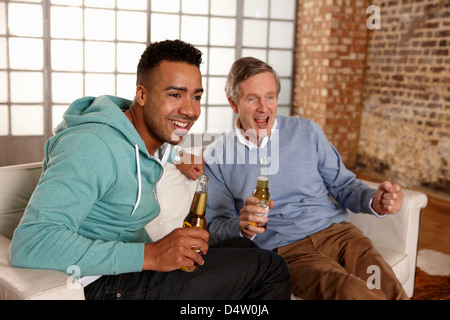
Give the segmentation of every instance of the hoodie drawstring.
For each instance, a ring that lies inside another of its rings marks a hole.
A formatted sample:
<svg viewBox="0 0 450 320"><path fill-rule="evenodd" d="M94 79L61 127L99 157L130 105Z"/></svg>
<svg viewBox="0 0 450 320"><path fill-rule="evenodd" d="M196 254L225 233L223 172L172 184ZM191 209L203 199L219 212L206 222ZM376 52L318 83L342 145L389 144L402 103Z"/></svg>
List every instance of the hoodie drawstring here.
<svg viewBox="0 0 450 320"><path fill-rule="evenodd" d="M136 210L139 205L141 196L141 175L140 164L139 151L138 144L135 144L136 156L137 171L138 185L138 193L136 203L133 210L131 215L134 215L135 210Z"/></svg>

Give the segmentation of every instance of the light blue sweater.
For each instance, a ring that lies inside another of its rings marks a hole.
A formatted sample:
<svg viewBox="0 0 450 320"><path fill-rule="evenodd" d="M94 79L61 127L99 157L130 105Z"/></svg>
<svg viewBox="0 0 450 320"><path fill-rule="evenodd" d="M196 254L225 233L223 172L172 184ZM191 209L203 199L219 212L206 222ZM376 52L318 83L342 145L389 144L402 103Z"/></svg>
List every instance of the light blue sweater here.
<svg viewBox="0 0 450 320"><path fill-rule="evenodd" d="M31 198L21 221L14 234L11 247L11 261L13 266L20 267L55 269L66 272L69 266L75 265L80 268L81 276L90 275L105 275L141 271L144 252L144 243L152 242L144 227L159 214L160 209L156 196L156 186L163 172L163 167L159 160L149 155L144 142L122 111L129 108L131 101L110 96L102 96L97 98L88 97L77 100L69 108L64 116L64 122L59 125L54 136L46 144L42 176Z"/></svg>
<svg viewBox="0 0 450 320"><path fill-rule="evenodd" d="M246 198L250 196L256 185L259 166L256 162L265 154L271 158L271 174L269 178L269 189L275 206L269 213L269 220L266 233L256 235L254 240L260 247L271 250L294 242L326 228L332 224L345 221L348 217L347 208L355 212L372 212L370 208L370 200L376 192L355 178L354 174L345 167L338 152L328 141L320 127L316 123L303 118L277 116L277 127L273 129L269 142L261 148L244 146L237 137L234 129L207 147L204 152L205 172L210 178L209 191L206 217L211 238L216 241L240 235L239 223L239 212ZM329 194L340 204L338 205L330 199Z"/></svg>

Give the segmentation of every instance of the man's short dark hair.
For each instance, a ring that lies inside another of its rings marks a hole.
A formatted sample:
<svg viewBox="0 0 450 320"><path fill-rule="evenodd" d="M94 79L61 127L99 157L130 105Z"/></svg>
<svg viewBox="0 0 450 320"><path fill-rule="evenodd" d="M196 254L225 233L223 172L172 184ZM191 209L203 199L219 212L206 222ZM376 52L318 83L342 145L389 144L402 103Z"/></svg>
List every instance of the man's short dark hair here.
<svg viewBox="0 0 450 320"><path fill-rule="evenodd" d="M178 62L184 62L198 67L199 69L202 62L202 52L190 44L179 40L164 40L166 41L157 42L150 44L143 53L137 67L137 84L143 84L144 79L148 72L159 65L161 61Z"/></svg>

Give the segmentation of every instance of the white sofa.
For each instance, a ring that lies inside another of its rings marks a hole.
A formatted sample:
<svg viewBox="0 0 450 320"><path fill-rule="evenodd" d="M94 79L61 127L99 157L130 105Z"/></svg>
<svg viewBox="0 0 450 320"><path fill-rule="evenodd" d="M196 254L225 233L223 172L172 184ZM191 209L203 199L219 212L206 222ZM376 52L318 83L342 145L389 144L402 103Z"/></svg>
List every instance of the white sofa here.
<svg viewBox="0 0 450 320"><path fill-rule="evenodd" d="M84 299L84 294L77 280L64 273L59 271L15 268L11 266L9 255L10 240L41 174L41 163L32 163L21 165L0 167L0 299ZM359 215L351 214L350 220L362 229L365 234L371 238L385 259L392 267L410 297L413 296L420 211L427 203L427 196L420 192L406 189L403 210L396 215L382 219L378 219L368 215ZM175 228L182 226L182 220L187 214L194 191L196 182L188 179L177 170L174 165L168 164L162 179L158 192L161 208L161 214L146 227L149 233L155 241L161 238ZM376 186L368 181L369 185Z"/></svg>

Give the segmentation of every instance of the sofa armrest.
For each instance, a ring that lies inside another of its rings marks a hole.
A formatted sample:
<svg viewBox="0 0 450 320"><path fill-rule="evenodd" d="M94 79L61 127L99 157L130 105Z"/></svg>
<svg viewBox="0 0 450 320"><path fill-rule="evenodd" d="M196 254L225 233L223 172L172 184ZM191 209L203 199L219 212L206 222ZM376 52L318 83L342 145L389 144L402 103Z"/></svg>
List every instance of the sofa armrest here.
<svg viewBox="0 0 450 320"><path fill-rule="evenodd" d="M367 236L377 245L393 249L402 252L409 252L412 250L416 251L418 238L419 224L421 209L425 207L427 203L427 196L421 192L403 188L404 198L402 208L398 213L381 218L368 214L354 213L350 212L349 221L358 226L363 232ZM379 184L367 181L362 181L369 186L376 189Z"/></svg>
<svg viewBox="0 0 450 320"><path fill-rule="evenodd" d="M408 260L408 267L407 274L401 275L407 278L403 285L409 297L413 296L419 230L420 217L421 209L427 205L428 198L425 194L421 192L403 188L404 198L402 208L398 213L381 218L375 216L370 214L356 213L351 212L348 221L356 225L365 235L371 239L377 249L389 250L398 252L407 256ZM362 181L369 186L376 189L379 184L367 181Z"/></svg>
<svg viewBox="0 0 450 320"><path fill-rule="evenodd" d="M9 249L11 241L0 234L0 300L80 300L85 300L84 290L77 280L62 272L54 270L15 268L11 266L9 255Z"/></svg>

